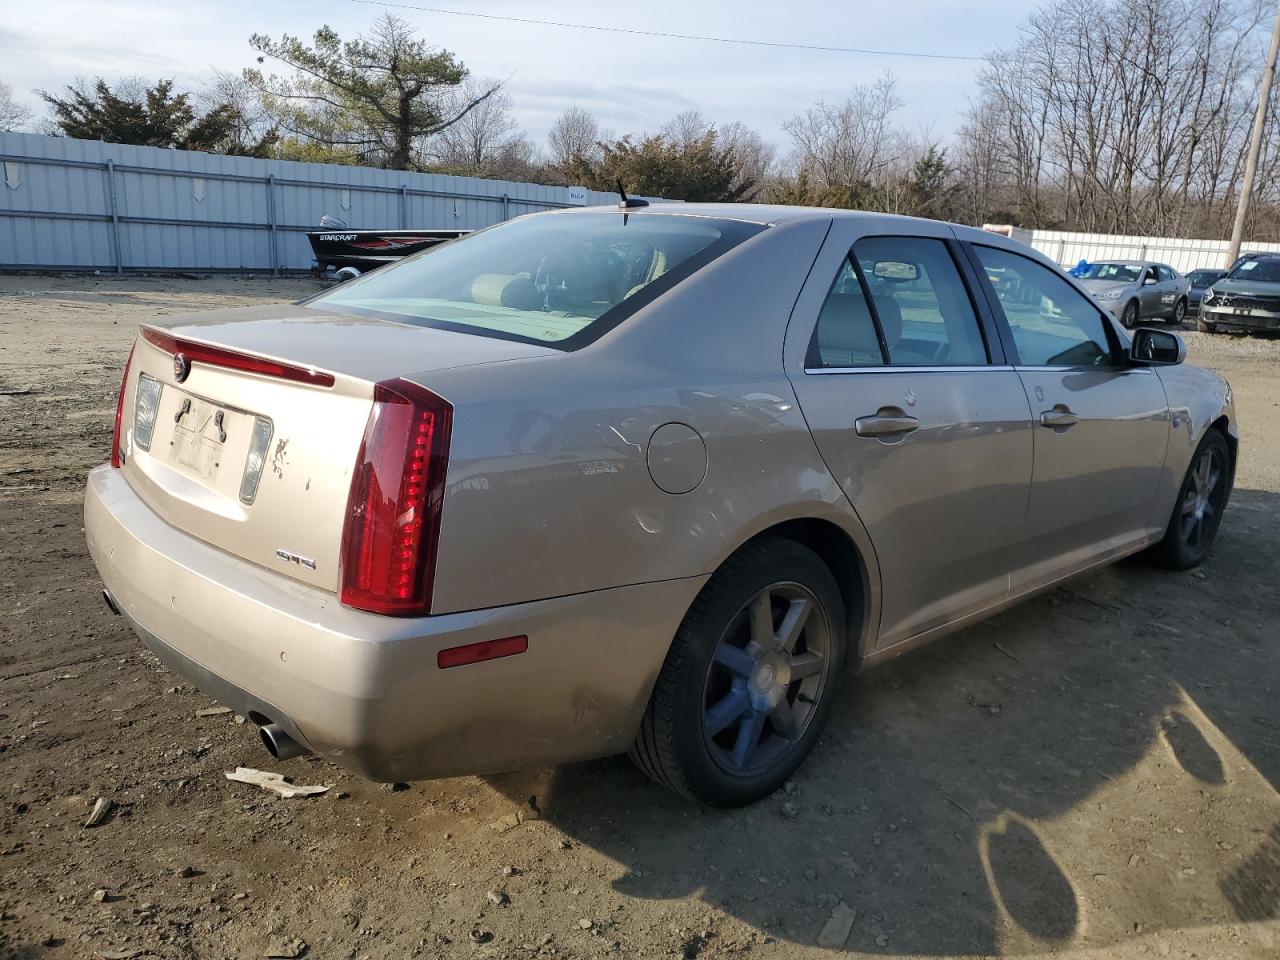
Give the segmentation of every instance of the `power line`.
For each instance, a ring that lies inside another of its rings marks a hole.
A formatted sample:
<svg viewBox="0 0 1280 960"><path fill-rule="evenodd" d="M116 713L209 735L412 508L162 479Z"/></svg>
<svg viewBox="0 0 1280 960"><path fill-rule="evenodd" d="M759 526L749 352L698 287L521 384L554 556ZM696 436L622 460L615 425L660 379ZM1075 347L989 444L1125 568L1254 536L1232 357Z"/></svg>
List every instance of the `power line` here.
<svg viewBox="0 0 1280 960"><path fill-rule="evenodd" d="M825 52L941 60L979 61L986 59L980 56L855 48L685 34L630 28L566 22L420 6L406 3L395 3L388 0L352 0L357 3L423 12L514 23L672 39L701 41L728 44Z"/></svg>

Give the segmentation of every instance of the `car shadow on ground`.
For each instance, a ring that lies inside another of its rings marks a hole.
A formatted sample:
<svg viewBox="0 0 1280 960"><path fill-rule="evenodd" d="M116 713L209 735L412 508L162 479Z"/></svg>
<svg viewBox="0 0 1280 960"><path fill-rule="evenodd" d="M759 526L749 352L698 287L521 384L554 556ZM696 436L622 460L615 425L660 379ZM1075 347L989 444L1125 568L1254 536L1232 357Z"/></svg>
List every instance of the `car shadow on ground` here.
<svg viewBox="0 0 1280 960"><path fill-rule="evenodd" d="M661 899L694 896L780 939L809 944L841 900L858 912L846 947L914 954L1024 952L1062 945L1100 946L1156 931L1280 918L1280 723L1273 686L1280 657L1270 639L1280 608L1280 592L1243 572L1276 568L1280 496L1257 491L1237 490L1212 559L1197 573L1168 573L1133 560L1092 573L954 636L849 680L818 747L789 788L745 811L702 810L651 784L620 758L488 780L517 804L530 802L569 836L608 855L624 869L615 889L626 896Z"/></svg>

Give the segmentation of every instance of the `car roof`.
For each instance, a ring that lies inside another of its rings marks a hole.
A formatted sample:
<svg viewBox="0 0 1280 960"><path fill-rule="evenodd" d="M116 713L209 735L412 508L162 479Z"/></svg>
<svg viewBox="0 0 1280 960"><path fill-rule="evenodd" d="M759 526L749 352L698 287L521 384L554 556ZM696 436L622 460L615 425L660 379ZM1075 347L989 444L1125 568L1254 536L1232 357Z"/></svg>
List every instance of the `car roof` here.
<svg viewBox="0 0 1280 960"><path fill-rule="evenodd" d="M621 206L605 205L556 210L553 215L609 211L625 212L631 215L663 215L690 216L734 220L765 225L808 219L861 218L882 220L889 219L908 223L933 223L938 221L892 214L836 208L744 203L710 203L654 202L646 206L622 210Z"/></svg>

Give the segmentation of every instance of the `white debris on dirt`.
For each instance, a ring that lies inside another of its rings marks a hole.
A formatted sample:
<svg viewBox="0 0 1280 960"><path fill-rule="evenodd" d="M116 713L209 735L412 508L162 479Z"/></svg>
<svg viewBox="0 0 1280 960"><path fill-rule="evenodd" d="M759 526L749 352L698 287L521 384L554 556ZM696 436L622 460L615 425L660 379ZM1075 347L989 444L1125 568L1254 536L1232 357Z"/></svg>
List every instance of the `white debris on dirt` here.
<svg viewBox="0 0 1280 960"><path fill-rule="evenodd" d="M224 706L215 706L217 707L204 708L195 711L194 716L197 718L205 718L229 714L232 712L231 708Z"/></svg>
<svg viewBox="0 0 1280 960"><path fill-rule="evenodd" d="M86 828L91 828L98 827L106 821L115 805L113 800L105 797L99 797L96 801L92 810L89 816L83 825Z"/></svg>
<svg viewBox="0 0 1280 960"><path fill-rule="evenodd" d="M227 780L255 785L286 799L324 794L331 789L331 785L294 785L282 774L264 771L252 768L237 767L236 770L223 774Z"/></svg>

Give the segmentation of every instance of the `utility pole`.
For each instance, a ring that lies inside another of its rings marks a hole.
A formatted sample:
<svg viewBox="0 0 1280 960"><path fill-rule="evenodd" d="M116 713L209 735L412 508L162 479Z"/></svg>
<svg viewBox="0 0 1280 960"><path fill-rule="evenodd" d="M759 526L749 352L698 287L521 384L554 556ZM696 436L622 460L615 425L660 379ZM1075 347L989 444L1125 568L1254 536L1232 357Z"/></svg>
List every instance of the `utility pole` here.
<svg viewBox="0 0 1280 960"><path fill-rule="evenodd" d="M1277 55L1280 50L1280 3L1278 3L1266 66L1260 80L1259 95L1242 187L1230 242L1224 267L1229 269L1239 255L1245 224L1248 214L1252 191L1262 142L1269 98L1277 63Z"/></svg>

